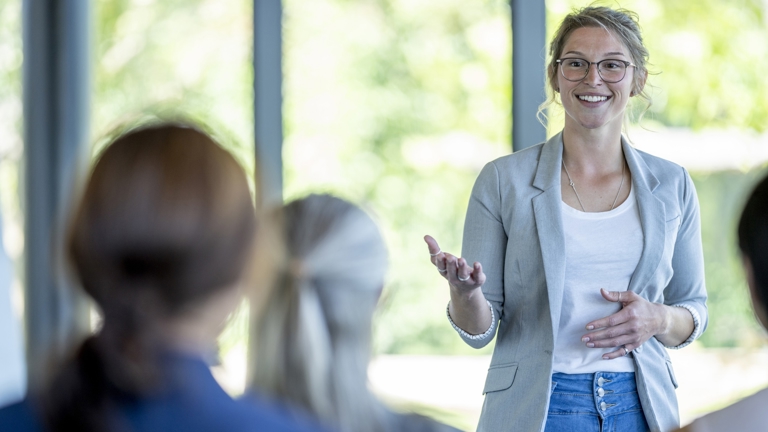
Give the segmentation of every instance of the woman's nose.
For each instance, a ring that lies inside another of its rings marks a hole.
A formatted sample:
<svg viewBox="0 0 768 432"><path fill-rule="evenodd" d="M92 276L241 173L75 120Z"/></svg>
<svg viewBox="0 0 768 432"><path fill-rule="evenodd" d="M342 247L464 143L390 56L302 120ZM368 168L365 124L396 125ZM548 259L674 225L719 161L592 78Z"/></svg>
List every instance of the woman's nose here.
<svg viewBox="0 0 768 432"><path fill-rule="evenodd" d="M599 73L598 69L598 65L592 62L588 67L587 73L584 79L584 82L591 85L597 85L602 83L602 79Z"/></svg>

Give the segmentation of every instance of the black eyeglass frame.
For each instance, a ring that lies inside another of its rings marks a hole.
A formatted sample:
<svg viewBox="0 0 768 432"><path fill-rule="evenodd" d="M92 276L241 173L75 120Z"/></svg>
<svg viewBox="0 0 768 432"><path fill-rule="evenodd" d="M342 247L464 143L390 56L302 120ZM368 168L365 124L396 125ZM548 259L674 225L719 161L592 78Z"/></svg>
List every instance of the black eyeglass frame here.
<svg viewBox="0 0 768 432"><path fill-rule="evenodd" d="M603 81L610 84L621 82L626 76L626 72L630 66L637 68L637 66L629 61L617 59L604 59L597 62L591 62L585 59L576 57L567 57L565 58L557 59L556 62L560 67L559 68L564 79L573 82L577 82L582 80L588 76L589 70L593 64L597 66L597 70L598 74ZM615 81L606 80L602 75L600 71L600 64L607 61L620 62L625 65L624 74L621 78ZM588 64L584 74L580 79L568 79L562 69L563 61L567 60L577 60L582 61Z"/></svg>

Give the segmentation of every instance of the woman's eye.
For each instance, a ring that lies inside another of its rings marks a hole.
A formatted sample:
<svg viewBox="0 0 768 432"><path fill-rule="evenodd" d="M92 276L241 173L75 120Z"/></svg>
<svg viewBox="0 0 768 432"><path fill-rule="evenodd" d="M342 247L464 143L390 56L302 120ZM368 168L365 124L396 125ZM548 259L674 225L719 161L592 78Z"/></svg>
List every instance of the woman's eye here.
<svg viewBox="0 0 768 432"><path fill-rule="evenodd" d="M580 60L571 60L568 62L568 66L576 68L580 68L584 66L585 62L584 62Z"/></svg>
<svg viewBox="0 0 768 432"><path fill-rule="evenodd" d="M606 69L618 69L622 67L623 65L622 63L614 61L608 61L610 62L605 62L602 67Z"/></svg>

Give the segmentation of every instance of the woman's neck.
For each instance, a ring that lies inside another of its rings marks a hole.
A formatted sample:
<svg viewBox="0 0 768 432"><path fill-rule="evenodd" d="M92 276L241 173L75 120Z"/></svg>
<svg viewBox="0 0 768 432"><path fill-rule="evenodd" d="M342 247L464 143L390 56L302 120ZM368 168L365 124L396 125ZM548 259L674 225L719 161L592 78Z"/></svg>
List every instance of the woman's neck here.
<svg viewBox="0 0 768 432"><path fill-rule="evenodd" d="M215 350L217 338L225 326L228 318L238 305L241 299L239 289L233 286L223 288L211 296L174 317L167 319L163 326L164 336L172 348L181 351L206 355Z"/></svg>
<svg viewBox="0 0 768 432"><path fill-rule="evenodd" d="M573 128L566 125L562 137L564 146L563 159L569 170L581 172L587 175L613 171L624 163L624 159L621 141L621 127L607 127L595 129Z"/></svg>

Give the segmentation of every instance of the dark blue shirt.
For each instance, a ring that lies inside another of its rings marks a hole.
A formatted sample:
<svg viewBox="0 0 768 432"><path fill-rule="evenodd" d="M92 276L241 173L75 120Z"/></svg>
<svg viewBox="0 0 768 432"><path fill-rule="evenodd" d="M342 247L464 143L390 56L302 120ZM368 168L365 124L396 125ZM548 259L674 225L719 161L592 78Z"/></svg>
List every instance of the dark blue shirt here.
<svg viewBox="0 0 768 432"><path fill-rule="evenodd" d="M168 365L169 384L163 391L155 395L120 404L117 415L134 432L167 431L201 432L208 431L220 432L231 431L320 432L325 430L314 421L283 406L260 397L250 397L245 400L234 400L218 385L205 362L201 358L173 355ZM43 432L42 420L34 405L28 399L0 410L0 431L29 432Z"/></svg>

